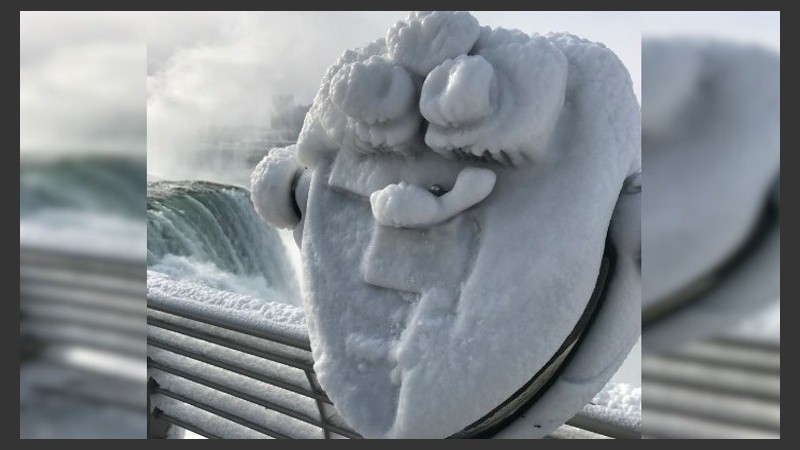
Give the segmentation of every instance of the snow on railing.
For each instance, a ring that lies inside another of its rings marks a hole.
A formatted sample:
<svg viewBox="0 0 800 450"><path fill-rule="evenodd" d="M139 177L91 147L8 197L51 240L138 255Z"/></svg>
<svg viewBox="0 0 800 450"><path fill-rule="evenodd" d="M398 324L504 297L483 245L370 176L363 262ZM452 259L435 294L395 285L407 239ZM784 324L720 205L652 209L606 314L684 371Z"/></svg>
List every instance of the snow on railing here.
<svg viewBox="0 0 800 450"><path fill-rule="evenodd" d="M222 308L207 307L198 315L198 307L180 307L154 294L148 296L148 365L151 373L150 390L153 417L210 438L220 437L225 438L253 437L252 431L272 438L361 437L337 417L331 402L316 381L308 337L292 333L292 326L279 320L265 321L257 327Z"/></svg>
<svg viewBox="0 0 800 450"><path fill-rule="evenodd" d="M208 438L357 438L362 437L347 425L317 382L313 367L313 359L303 319L286 312L287 305L269 303L254 314L252 310L246 314L231 305L251 307L246 297L231 295L223 301L192 301L189 294L206 297L188 286L161 283L155 273L148 287L148 355L151 422L150 437L175 437L175 429L184 429ZM640 425L612 420L588 407L553 434L549 438L638 438Z"/></svg>

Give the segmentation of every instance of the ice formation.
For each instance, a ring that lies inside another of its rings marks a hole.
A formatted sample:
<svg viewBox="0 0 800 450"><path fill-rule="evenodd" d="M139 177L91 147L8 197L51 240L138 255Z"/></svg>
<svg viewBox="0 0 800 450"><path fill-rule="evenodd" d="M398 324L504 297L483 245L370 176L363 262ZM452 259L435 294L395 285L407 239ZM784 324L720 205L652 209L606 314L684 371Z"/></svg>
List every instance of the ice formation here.
<svg viewBox="0 0 800 450"><path fill-rule="evenodd" d="M305 280L304 306L319 381L348 423L366 437L446 437L468 427L506 400L545 366L576 325L594 289L608 236L617 249L616 267L607 298L585 340L559 378L526 413L539 422L516 435L541 438L578 412L609 380L634 343L639 332L638 210L640 158L639 109L626 68L608 48L567 34L537 35L480 26L467 12L414 13L388 31L387 37L343 54L325 74L296 146L272 151L252 177L253 199L264 219L278 226L293 226L301 248ZM298 163L285 161L292 152Z"/></svg>
<svg viewBox="0 0 800 450"><path fill-rule="evenodd" d="M751 234L777 181L780 167L780 60L778 55L760 48L707 40L651 38L643 41L643 149L646 183L643 205L643 244L649 253L642 266L643 302L645 307L655 304L675 294L720 266Z"/></svg>

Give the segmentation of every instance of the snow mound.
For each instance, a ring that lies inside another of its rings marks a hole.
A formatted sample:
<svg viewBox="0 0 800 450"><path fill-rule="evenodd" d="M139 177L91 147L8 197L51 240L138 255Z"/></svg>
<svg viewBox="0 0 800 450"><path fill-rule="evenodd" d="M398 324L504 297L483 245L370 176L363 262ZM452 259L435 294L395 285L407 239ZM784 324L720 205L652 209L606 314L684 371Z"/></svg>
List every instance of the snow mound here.
<svg viewBox="0 0 800 450"><path fill-rule="evenodd" d="M641 387L636 387L623 383L609 383L602 391L598 393L590 403L583 408L583 413L588 416L604 422L610 423L624 428L640 430L642 417L641 406Z"/></svg>

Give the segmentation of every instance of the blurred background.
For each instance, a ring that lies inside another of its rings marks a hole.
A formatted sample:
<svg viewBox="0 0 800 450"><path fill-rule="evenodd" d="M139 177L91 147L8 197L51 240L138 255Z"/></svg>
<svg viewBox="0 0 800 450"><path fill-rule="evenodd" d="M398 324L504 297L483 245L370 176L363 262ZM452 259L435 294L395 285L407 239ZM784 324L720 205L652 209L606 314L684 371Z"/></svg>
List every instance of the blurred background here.
<svg viewBox="0 0 800 450"><path fill-rule="evenodd" d="M645 12L642 16L642 146L643 174L642 249L643 304L642 421L644 438L775 438L780 436L780 234L779 230L780 112L780 12Z"/></svg>
<svg viewBox="0 0 800 450"><path fill-rule="evenodd" d="M144 438L146 434L145 299L146 105L146 30L142 13L44 12L20 12L20 438Z"/></svg>

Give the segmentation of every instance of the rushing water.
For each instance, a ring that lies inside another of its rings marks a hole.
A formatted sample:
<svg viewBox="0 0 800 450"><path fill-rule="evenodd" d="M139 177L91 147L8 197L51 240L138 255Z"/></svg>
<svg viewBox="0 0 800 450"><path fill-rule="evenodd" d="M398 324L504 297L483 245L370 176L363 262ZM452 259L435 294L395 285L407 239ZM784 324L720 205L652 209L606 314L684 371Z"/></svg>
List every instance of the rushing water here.
<svg viewBox="0 0 800 450"><path fill-rule="evenodd" d="M48 211L69 211L73 213L101 214L105 216L116 216L134 220L142 218L145 206L146 165L144 160L107 156L81 156L68 158L48 159L22 162L20 166L20 216L24 219Z"/></svg>
<svg viewBox="0 0 800 450"><path fill-rule="evenodd" d="M219 289L250 295L267 300L299 305L300 296L297 279L285 246L277 231L264 224L253 209L248 190L241 187L201 181L158 181L147 184L147 252L148 268L176 278L196 282Z"/></svg>
<svg viewBox="0 0 800 450"><path fill-rule="evenodd" d="M145 232L144 216L146 201L146 165L144 159L121 156L83 154L67 156L53 156L23 159L20 164L20 245L42 247L82 253L100 253L144 263Z"/></svg>

